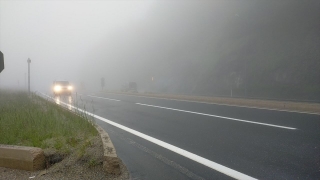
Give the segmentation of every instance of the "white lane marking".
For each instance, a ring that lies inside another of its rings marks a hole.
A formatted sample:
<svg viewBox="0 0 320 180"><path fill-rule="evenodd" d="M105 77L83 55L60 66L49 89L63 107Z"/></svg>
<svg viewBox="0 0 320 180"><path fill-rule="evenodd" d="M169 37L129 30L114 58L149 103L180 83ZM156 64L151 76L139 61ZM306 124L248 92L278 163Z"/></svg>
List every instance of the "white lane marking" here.
<svg viewBox="0 0 320 180"><path fill-rule="evenodd" d="M149 154L155 158L170 166L178 171L183 174L194 180L203 180L205 179L195 174L186 168L169 159L168 159L160 154L159 154L136 142L129 138L124 137L122 134L117 133L110 129L106 130L111 133L114 134L124 141L133 146Z"/></svg>
<svg viewBox="0 0 320 180"><path fill-rule="evenodd" d="M127 127L109 120L107 119L81 109L70 105L73 108L79 111L87 114L93 117L112 125L128 132L142 138L160 146L183 156L197 162L217 171L227 175L236 179L247 180L254 180L256 179L247 175L214 162L202 157L175 146L160 140L147 135ZM46 94L40 93L43 95L49 98L54 99L51 97L46 95ZM62 102L61 101L62 104L69 105L69 104Z"/></svg>
<svg viewBox="0 0 320 180"><path fill-rule="evenodd" d="M169 98L153 97L149 97L141 95L131 95L125 94L111 93L109 94L114 94L128 96L138 97L154 99L159 99L175 101L189 102L205 104L212 104L222 106L230 106L246 108L258 109L274 111L281 111L285 112L300 113L305 114L320 115L319 113L309 112L301 111L285 110L279 109L267 108L251 106L231 105L233 104L214 103L210 102L194 101L190 100L174 99Z"/></svg>
<svg viewBox="0 0 320 180"><path fill-rule="evenodd" d="M91 95L87 95L87 96L97 98L109 100L114 101L119 101L121 100L107 98L96 96Z"/></svg>
<svg viewBox="0 0 320 180"><path fill-rule="evenodd" d="M280 128L288 129L292 130L296 130L296 128L283 126L271 124L266 123L262 123L258 122L245 120L234 118L227 117L215 115L202 113L190 111L177 109L164 107L151 105L146 104L136 103L136 104L145 106L154 107L158 108L171 110L183 112L195 114L201 115L214 117L226 119L236 121L244 122L249 123L262 125L275 127Z"/></svg>
<svg viewBox="0 0 320 180"><path fill-rule="evenodd" d="M178 109L170 108L159 106L145 104L139 103L135 103L135 104L147 106L159 108L165 109L178 111L190 113L202 115L208 116L221 118L231 120L243 122L249 123L262 125L275 127L280 128L288 129L292 130L296 130L297 128L283 126L271 124L266 123L262 123L258 122L245 120L234 118L227 117L215 115L203 113L196 112L184 110ZM120 100L111 99L97 96L87 95L88 96L98 98L111 100L120 101Z"/></svg>

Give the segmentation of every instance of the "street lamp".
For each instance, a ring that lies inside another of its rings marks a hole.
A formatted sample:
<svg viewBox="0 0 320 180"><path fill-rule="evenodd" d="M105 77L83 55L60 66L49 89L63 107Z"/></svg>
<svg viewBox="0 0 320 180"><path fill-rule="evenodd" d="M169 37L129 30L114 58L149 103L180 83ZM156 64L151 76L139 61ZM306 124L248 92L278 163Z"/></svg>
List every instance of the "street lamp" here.
<svg viewBox="0 0 320 180"><path fill-rule="evenodd" d="M29 57L27 61L28 65L28 93L30 93L30 65L31 61Z"/></svg>
<svg viewBox="0 0 320 180"><path fill-rule="evenodd" d="M230 72L229 78L230 84L231 88L230 86L231 89L230 96L233 97L233 84L235 81L234 76L236 76L236 74L237 73L233 72L231 74Z"/></svg>

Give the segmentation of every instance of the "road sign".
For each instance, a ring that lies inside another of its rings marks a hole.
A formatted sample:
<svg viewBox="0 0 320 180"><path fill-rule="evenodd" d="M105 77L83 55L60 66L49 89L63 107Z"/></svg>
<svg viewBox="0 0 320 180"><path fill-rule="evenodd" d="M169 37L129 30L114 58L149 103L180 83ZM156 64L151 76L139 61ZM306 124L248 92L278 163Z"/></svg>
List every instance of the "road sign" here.
<svg viewBox="0 0 320 180"><path fill-rule="evenodd" d="M103 78L101 78L101 85L102 91L105 85L105 79Z"/></svg>
<svg viewBox="0 0 320 180"><path fill-rule="evenodd" d="M28 65L28 91L30 94L30 65L31 61L29 57L27 61Z"/></svg>
<svg viewBox="0 0 320 180"><path fill-rule="evenodd" d="M4 68L4 57L2 52L0 50L0 74L1 72Z"/></svg>

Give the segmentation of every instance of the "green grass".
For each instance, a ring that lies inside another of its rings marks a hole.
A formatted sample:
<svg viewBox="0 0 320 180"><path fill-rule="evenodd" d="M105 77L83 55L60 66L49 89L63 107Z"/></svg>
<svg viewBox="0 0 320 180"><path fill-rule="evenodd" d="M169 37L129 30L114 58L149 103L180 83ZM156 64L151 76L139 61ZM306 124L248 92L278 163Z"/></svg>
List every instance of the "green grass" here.
<svg viewBox="0 0 320 180"><path fill-rule="evenodd" d="M97 160L93 158L94 159L89 160L88 165L89 167L93 167L97 165L98 165L98 161Z"/></svg>
<svg viewBox="0 0 320 180"><path fill-rule="evenodd" d="M18 145L45 148L54 148L58 150L67 151L68 146L73 147L77 145L79 141L85 140L92 136L98 135L98 133L92 123L88 118L82 118L88 116L79 116L66 110L63 108L38 96L33 94L29 96L26 92L16 92L0 90L0 144Z"/></svg>

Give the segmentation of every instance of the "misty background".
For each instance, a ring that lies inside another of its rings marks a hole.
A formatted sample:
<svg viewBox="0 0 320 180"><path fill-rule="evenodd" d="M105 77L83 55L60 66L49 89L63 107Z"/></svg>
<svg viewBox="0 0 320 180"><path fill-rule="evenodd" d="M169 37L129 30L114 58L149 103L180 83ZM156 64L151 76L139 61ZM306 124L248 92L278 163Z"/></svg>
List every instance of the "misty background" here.
<svg viewBox="0 0 320 180"><path fill-rule="evenodd" d="M69 80L77 90L100 91L100 78L105 78L107 90L120 90L122 85L129 82L137 82L139 92L148 92L218 96L229 96L232 88L233 96L315 100L320 101L320 1L279 1L243 0L241 1L0 1L0 47L5 59L5 69L0 75L0 88L26 89L25 78L27 71L27 58L31 59L31 90L50 91L53 80Z"/></svg>

